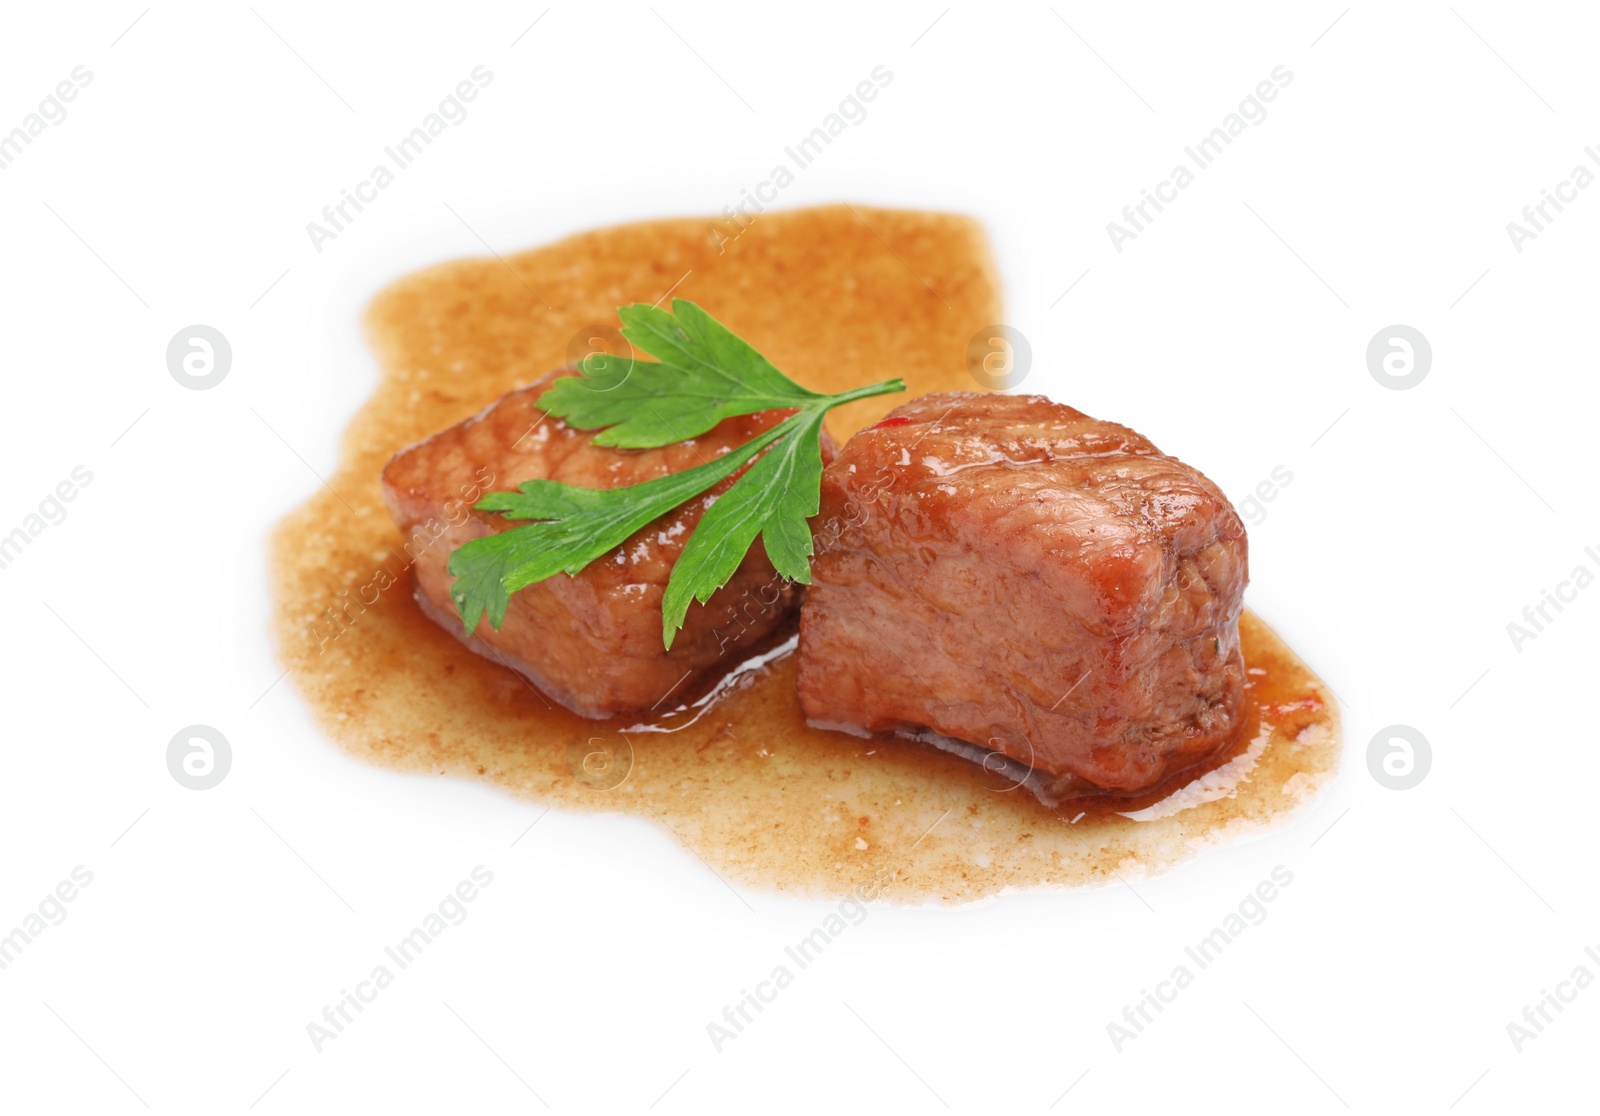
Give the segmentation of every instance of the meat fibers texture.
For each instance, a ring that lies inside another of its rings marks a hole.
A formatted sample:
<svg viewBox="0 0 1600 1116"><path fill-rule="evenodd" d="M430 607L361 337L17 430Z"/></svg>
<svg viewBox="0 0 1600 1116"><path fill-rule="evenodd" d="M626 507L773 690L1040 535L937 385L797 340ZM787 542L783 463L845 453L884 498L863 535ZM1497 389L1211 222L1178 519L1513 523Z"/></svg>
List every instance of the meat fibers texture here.
<svg viewBox="0 0 1600 1116"><path fill-rule="evenodd" d="M1242 714L1244 670L1237 628L1248 574L1245 525L1217 485L1133 431L1040 397L946 392L919 398L854 436L824 472L811 585L802 609L797 682L802 709L813 723L871 731L933 732L1002 753L1035 770L1052 796L1138 792L1210 757L1233 737Z"/></svg>

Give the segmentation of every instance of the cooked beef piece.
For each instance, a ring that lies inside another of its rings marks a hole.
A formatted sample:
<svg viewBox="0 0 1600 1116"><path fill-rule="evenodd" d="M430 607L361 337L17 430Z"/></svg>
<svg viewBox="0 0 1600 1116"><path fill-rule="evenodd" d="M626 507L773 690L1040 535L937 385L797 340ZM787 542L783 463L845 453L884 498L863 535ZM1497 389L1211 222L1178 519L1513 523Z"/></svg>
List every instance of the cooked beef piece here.
<svg viewBox="0 0 1600 1116"><path fill-rule="evenodd" d="M923 396L852 438L824 473L811 585L802 609L797 685L804 713L815 723L857 729L936 733L996 750L1036 770L1052 795L1143 789L1210 756L1232 737L1241 715L1244 672L1237 629L1247 577L1247 540L1241 519L1221 491L1197 470L1163 454L1138 433L1037 396L948 393Z"/></svg>
<svg viewBox="0 0 1600 1116"><path fill-rule="evenodd" d="M670 651L663 648L661 601L672 567L703 512L740 474L639 531L621 546L573 576L559 574L514 593L499 631L485 617L469 639L451 599L450 552L471 539L525 524L471 508L488 491L514 489L527 479L545 478L586 487L613 488L678 472L731 451L793 413L777 410L726 420L701 437L653 450L623 450L592 445L593 432L577 431L539 409L536 400L565 369L503 396L483 412L396 454L382 472L384 495L414 563L416 600L425 613L476 651L521 673L552 698L580 715L596 718L649 709L669 694L691 693L697 683L736 664L747 652L788 622L797 604L797 590L777 575L760 545L753 546L730 582L703 605L693 603ZM824 461L832 459L833 445L824 438Z"/></svg>

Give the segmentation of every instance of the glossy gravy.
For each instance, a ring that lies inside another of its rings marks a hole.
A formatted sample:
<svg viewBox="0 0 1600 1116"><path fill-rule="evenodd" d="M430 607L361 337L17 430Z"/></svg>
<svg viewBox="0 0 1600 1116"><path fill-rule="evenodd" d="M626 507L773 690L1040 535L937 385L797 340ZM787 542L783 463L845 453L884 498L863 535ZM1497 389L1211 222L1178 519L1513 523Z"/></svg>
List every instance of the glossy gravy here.
<svg viewBox="0 0 1600 1116"><path fill-rule="evenodd" d="M999 292L982 232L971 220L945 215L839 206L762 215L745 229L700 219L658 221L590 232L516 256L444 264L401 279L375 299L366 322L384 377L346 432L339 472L280 524L273 539L276 633L284 663L324 729L349 752L393 768L487 779L534 803L652 816L725 878L749 886L828 897L847 895L869 876L890 880L884 895L897 902L966 901L1008 890L1084 885L1161 870L1220 840L1282 820L1332 778L1339 760L1339 719L1331 693L1269 628L1247 612L1240 626L1248 677L1245 722L1232 746L1201 770L1135 800L1082 800L1049 810L1007 775L899 736L862 738L807 726L798 709L790 644L735 649L748 658L707 695L673 695L652 716L586 721L553 704L514 672L476 655L424 616L412 598L408 559L379 495L378 473L395 450L477 412L499 395L569 361L586 338L614 325L616 306L673 295L695 299L801 383L830 392L895 375L906 379L910 394L974 388L966 354L976 332L1002 320ZM830 432L841 441L907 397L865 399L830 415Z"/></svg>

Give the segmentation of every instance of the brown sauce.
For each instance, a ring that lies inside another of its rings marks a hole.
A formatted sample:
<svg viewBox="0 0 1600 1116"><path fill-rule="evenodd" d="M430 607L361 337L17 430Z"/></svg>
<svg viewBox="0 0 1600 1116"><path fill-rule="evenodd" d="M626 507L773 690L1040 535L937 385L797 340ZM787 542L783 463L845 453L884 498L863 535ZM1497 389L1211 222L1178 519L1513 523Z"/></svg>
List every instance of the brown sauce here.
<svg viewBox="0 0 1600 1116"><path fill-rule="evenodd" d="M761 216L743 232L691 218L594 231L512 257L454 262L403 278L374 300L366 322L384 377L345 433L338 473L279 525L273 541L276 633L284 662L323 728L347 751L392 768L489 780L534 803L652 816L726 879L749 886L820 896L844 896L872 876L892 880L884 894L898 902L966 901L1008 890L1084 885L1166 869L1214 842L1281 821L1333 777L1339 758L1338 714L1330 692L1271 630L1248 612L1241 622L1248 713L1235 744L1201 770L1134 800L1097 799L1046 808L1013 779L927 745L892 736L862 738L808 726L800 714L787 646L738 649L748 659L707 695L674 695L652 716L589 722L555 705L509 669L475 655L416 607L400 538L380 500L378 473L394 451L476 412L499 395L569 361L572 339L614 322L616 306L673 295L697 300L801 383L830 392L893 375L906 379L910 394L975 388L966 368L968 340L1002 318L999 292L981 229L964 217L833 206ZM906 397L867 399L833 413L829 431L841 441Z"/></svg>

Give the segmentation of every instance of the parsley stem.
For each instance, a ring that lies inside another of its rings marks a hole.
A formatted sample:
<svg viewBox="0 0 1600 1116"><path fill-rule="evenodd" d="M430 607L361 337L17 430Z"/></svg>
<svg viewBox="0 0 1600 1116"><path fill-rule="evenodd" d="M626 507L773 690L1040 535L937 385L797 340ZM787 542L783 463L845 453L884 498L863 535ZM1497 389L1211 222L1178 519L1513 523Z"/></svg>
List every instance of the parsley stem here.
<svg viewBox="0 0 1600 1116"><path fill-rule="evenodd" d="M862 399L880 395L906 391L905 381L897 378L857 388L835 395L827 397L827 407L831 408Z"/></svg>

